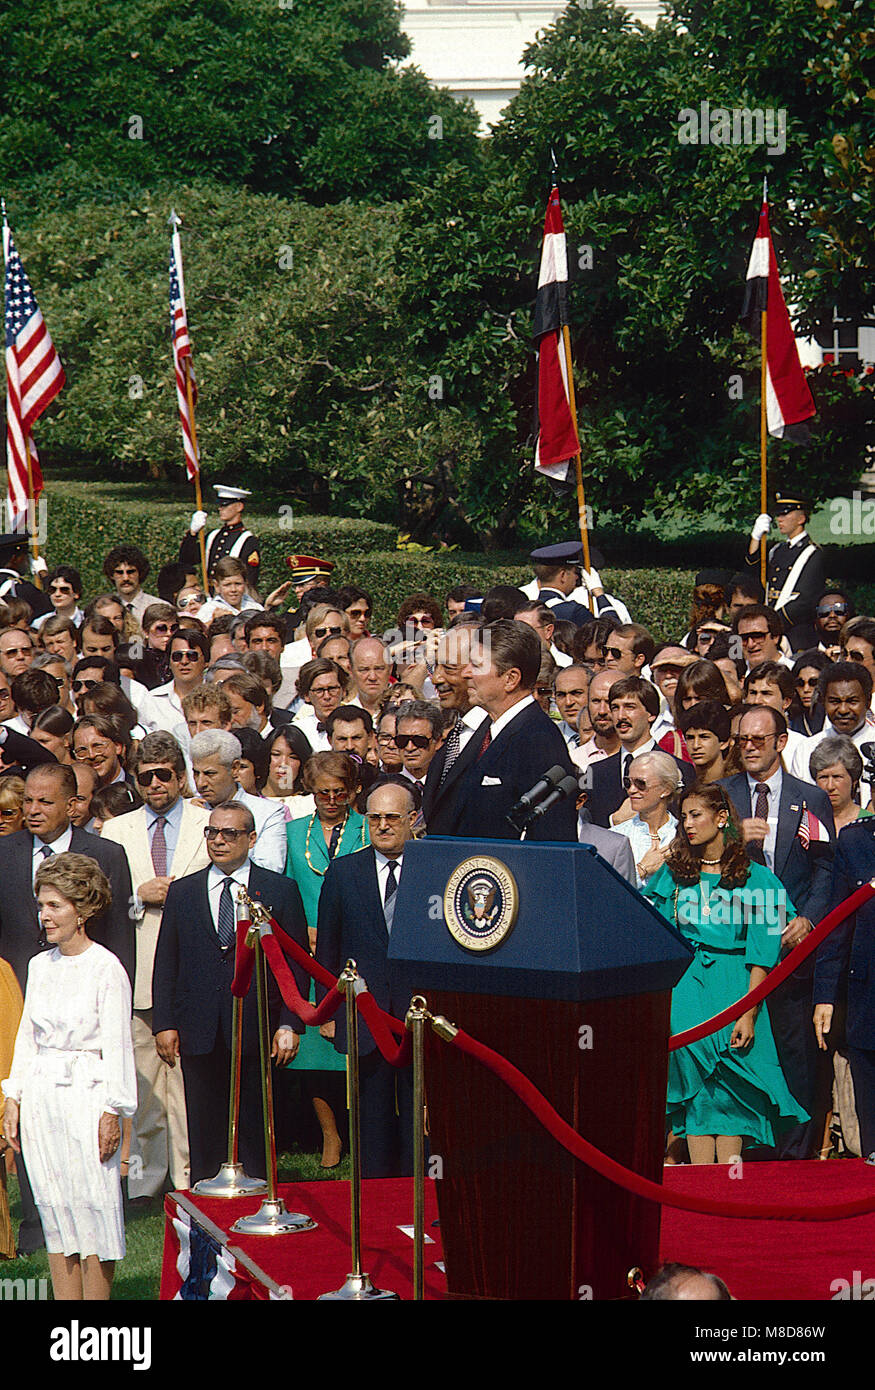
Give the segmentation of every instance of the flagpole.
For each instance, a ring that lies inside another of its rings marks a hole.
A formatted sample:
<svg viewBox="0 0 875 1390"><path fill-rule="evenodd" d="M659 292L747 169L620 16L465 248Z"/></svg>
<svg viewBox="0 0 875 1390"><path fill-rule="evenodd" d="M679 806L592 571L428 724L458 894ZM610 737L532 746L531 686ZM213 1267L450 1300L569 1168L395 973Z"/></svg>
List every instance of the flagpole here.
<svg viewBox="0 0 875 1390"><path fill-rule="evenodd" d="M578 512L578 519L582 550L584 568L588 575L591 566L587 514L582 471L581 452L579 448L574 458ZM562 324L562 338L565 357L569 407L576 437L579 439L569 328L567 324ZM558 164L552 145L550 149L552 172L552 181L557 190L559 185ZM587 583L586 587L588 602L591 612L596 613L595 600Z"/></svg>
<svg viewBox="0 0 875 1390"><path fill-rule="evenodd" d="M197 510L202 512L203 508L200 474L200 461L197 437L190 361L187 357L182 364L185 375L186 394L194 455L197 465L194 477L195 501ZM187 321L187 303L185 295L183 267L178 227L181 220L172 208L169 221L173 228L172 238L174 245L176 264L180 294ZM205 548L204 529L198 531L199 548L204 592L209 597L209 590Z"/></svg>
<svg viewBox="0 0 875 1390"><path fill-rule="evenodd" d="M768 438L767 413L767 308L761 311L761 395L760 418L760 509L761 515L767 513L768 505L767 471L767 442ZM767 538L765 534L760 538L760 575L765 601L767 597L766 583L767 575ZM767 204L767 177L763 179L763 203Z"/></svg>

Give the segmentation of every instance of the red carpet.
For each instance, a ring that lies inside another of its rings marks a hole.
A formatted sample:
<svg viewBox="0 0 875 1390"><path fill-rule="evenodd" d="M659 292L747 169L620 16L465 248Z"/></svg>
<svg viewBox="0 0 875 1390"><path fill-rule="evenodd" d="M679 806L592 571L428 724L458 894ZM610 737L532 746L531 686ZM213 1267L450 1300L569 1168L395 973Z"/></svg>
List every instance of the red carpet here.
<svg viewBox="0 0 875 1390"><path fill-rule="evenodd" d="M661 1259L699 1265L720 1275L738 1300L830 1300L837 1290L833 1281L875 1278L875 1214L834 1223L751 1221L700 1216L663 1208ZM347 1183L329 1181L281 1187L289 1209L305 1212L317 1221L319 1229L285 1237L240 1238L227 1232L238 1215L257 1210L257 1200L224 1201L187 1197L223 1235L222 1244L249 1257L277 1286L290 1286L295 1299L307 1301L340 1286L349 1270L349 1196ZM830 1162L745 1163L742 1177L730 1178L724 1167L686 1167L665 1169L666 1187L728 1201L782 1201L803 1206L864 1196L875 1189L875 1169L856 1159ZM412 1182L403 1178L365 1182L363 1190L363 1266L377 1286L393 1290L406 1300L412 1297L412 1240L397 1227L412 1224ZM435 1265L441 1254L434 1183L426 1183L426 1230L436 1244L426 1246L426 1298L439 1299L445 1294L445 1280ZM166 1240L161 1298L172 1298L180 1285L176 1269L177 1247L172 1238ZM268 1297L269 1291L250 1270L240 1297ZM173 1197L167 1197L168 1211L175 1206Z"/></svg>

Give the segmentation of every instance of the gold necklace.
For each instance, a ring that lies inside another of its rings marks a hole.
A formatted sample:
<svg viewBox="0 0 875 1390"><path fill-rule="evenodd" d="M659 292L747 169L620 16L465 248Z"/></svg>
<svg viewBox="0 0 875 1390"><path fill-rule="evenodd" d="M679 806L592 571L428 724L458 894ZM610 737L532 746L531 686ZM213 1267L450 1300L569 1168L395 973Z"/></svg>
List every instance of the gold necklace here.
<svg viewBox="0 0 875 1390"><path fill-rule="evenodd" d="M310 853L310 840L313 826L317 818L318 812L314 811L309 821L305 844L305 859L312 871L321 877L325 875L326 869L321 869L314 865ZM349 809L348 807L341 825L341 830L335 851L335 858L339 853L342 841L349 817Z"/></svg>

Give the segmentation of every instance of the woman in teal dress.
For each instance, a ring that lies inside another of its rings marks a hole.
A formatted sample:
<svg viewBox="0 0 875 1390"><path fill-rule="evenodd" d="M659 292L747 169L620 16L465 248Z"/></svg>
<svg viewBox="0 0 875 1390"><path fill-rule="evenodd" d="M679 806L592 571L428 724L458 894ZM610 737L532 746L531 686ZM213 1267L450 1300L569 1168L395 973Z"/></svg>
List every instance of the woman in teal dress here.
<svg viewBox="0 0 875 1390"><path fill-rule="evenodd" d="M646 884L642 892L694 947L696 954L672 994L671 1031L677 1033L707 1020L760 984L778 960L783 926L797 913L780 882L767 868L748 860L736 811L720 785L698 783L681 794L679 831L669 850L667 861ZM692 1163L732 1162L741 1152L742 1142L773 1146L779 1133L809 1118L790 1093L780 1066L766 1009L754 1008L717 1032L670 1053L667 1110L672 1136L685 1135Z"/></svg>
<svg viewBox="0 0 875 1390"><path fill-rule="evenodd" d="M315 953L318 906L325 873L333 858L352 853L368 844L369 840L365 819L353 807L360 780L359 767L348 754L322 751L309 758L304 767L304 786L314 796L316 809L312 814L289 822L286 828L288 847L286 872L298 885L304 905L311 951ZM341 1145L334 1110L342 1101L337 1078L328 1077L324 1073L344 1071L345 1059L336 1052L330 1039L334 1026L332 1021L320 1029L308 1027L291 1067L302 1073L305 1093L310 1096L323 1133L322 1167L335 1168L340 1161ZM315 997L311 987L310 1000Z"/></svg>

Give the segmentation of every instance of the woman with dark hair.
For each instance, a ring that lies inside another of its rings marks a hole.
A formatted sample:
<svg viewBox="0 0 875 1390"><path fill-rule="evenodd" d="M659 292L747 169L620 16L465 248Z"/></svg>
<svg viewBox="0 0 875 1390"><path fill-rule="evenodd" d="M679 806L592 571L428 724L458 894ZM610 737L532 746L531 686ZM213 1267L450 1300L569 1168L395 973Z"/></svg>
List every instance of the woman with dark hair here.
<svg viewBox="0 0 875 1390"><path fill-rule="evenodd" d="M344 701L351 680L348 673L334 662L321 658L313 658L300 668L296 684L298 693L305 703L292 719L292 724L300 728L315 751L330 751L330 742L324 726L326 718Z"/></svg>
<svg viewBox="0 0 875 1390"><path fill-rule="evenodd" d="M326 870L334 858L351 854L368 844L367 822L354 808L360 777L360 766L346 753L325 751L315 753L304 766L305 787L314 795L315 809L310 817L298 819L287 824L288 855L286 873L298 884L305 911L311 950L315 954L318 907ZM330 1042L333 1032L333 1021L322 1029L308 1028L292 1066L307 1077L305 1091L310 1095L323 1135L322 1167L335 1168L340 1161L341 1143L334 1112L343 1103L336 1077L326 1077L325 1072L339 1072L346 1064Z"/></svg>
<svg viewBox="0 0 875 1390"><path fill-rule="evenodd" d="M270 763L263 793L267 797L283 800L289 821L312 813L315 809L315 800L304 788L303 770L313 751L303 731L292 723L277 728L266 741Z"/></svg>
<svg viewBox="0 0 875 1390"><path fill-rule="evenodd" d="M695 949L695 956L672 994L671 1031L676 1034L710 1018L760 984L778 960L783 926L797 914L780 881L766 868L749 860L736 810L721 785L697 783L681 792L680 825L665 864L646 885L643 893ZM767 1010L752 1008L734 1022L670 1054L667 1110L672 1139L685 1135L692 1163L730 1163L741 1153L743 1140L772 1147L781 1132L809 1118L788 1090L778 1059Z"/></svg>
<svg viewBox="0 0 875 1390"><path fill-rule="evenodd" d="M75 718L60 705L54 705L43 711L36 717L31 727L30 737L47 749L53 754L58 762L70 765L73 761L71 750L71 734Z"/></svg>
<svg viewBox="0 0 875 1390"><path fill-rule="evenodd" d="M82 713L86 715L101 715L113 718L123 729L127 739L140 740L145 734L145 730L139 725L137 711L119 687L109 682L101 682L86 691L82 697Z"/></svg>
<svg viewBox="0 0 875 1390"><path fill-rule="evenodd" d="M397 617L397 626L400 632L406 636L408 627L412 630L432 630L443 626L441 606L434 597L424 592L417 592L404 599L399 609Z"/></svg>
<svg viewBox="0 0 875 1390"><path fill-rule="evenodd" d="M795 699L788 712L789 727L796 732L809 736L822 731L826 712L816 697L821 673L832 663L826 653L813 649L800 653L794 663L792 670L795 686Z"/></svg>
<svg viewBox="0 0 875 1390"><path fill-rule="evenodd" d="M699 660L684 668L679 676L674 698L674 706L677 715L693 705L706 700L715 700L727 707L730 702L723 675L711 660Z"/></svg>
<svg viewBox="0 0 875 1390"><path fill-rule="evenodd" d="M244 791L252 795L261 796L268 776L270 761L270 756L266 741L254 729L246 727L234 727L232 731L241 746L240 770L237 779Z"/></svg>

